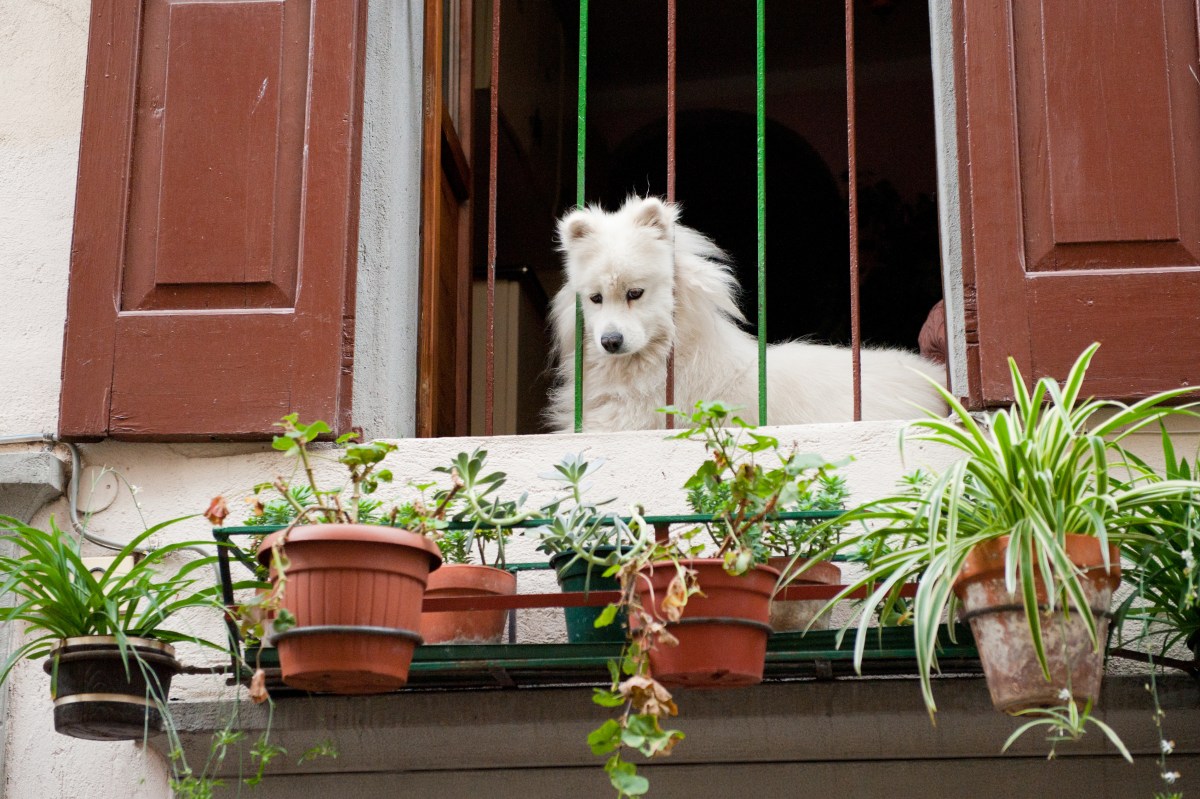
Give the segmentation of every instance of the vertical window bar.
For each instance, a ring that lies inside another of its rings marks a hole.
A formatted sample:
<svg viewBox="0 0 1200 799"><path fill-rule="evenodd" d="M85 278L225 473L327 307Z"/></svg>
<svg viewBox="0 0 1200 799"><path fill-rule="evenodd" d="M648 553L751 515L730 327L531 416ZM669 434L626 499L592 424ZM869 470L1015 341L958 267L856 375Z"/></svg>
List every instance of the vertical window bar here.
<svg viewBox="0 0 1200 799"><path fill-rule="evenodd" d="M487 334L485 360L485 435L490 436L494 433L495 333L496 240L496 218L498 175L498 110L501 0L492 0L492 15L489 141L488 224L487 245L487 303L486 320Z"/></svg>
<svg viewBox="0 0 1200 799"><path fill-rule="evenodd" d="M853 407L853 421L860 421L862 417L861 372L861 332L859 298L859 262L858 207L856 158L856 117L854 25L853 0L845 0L845 37L847 118L850 273L851 347L852 353Z"/></svg>
<svg viewBox="0 0 1200 799"><path fill-rule="evenodd" d="M676 163L676 64L677 42L676 22L677 0L667 0L667 188L667 203L675 203ZM666 405L673 405L675 401L675 380L674 375L675 355L673 347L668 356L666 383ZM674 429L674 416L667 414L666 419L666 429Z"/></svg>
<svg viewBox="0 0 1200 799"><path fill-rule="evenodd" d="M766 186L765 169L765 0L757 0L756 27L756 85L757 131L756 139L757 153L757 235L758 243L757 258L758 280L758 375L759 425L768 424L767 413L766 308L765 229Z"/></svg>
<svg viewBox="0 0 1200 799"><path fill-rule="evenodd" d="M580 0L578 80L577 141L577 192L576 205L583 208L585 201L586 92L588 0ZM577 294L576 300L575 353L575 378L574 429L577 433L582 431L583 404L583 320L581 299Z"/></svg>

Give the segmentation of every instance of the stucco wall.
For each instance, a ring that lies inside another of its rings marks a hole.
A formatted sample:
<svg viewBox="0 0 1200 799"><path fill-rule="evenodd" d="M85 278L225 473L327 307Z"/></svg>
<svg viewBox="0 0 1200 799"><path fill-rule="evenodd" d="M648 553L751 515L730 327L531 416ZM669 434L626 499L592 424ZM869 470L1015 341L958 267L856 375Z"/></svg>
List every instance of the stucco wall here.
<svg viewBox="0 0 1200 799"><path fill-rule="evenodd" d="M564 453L581 451L606 461L595 479L595 497L615 497L617 508L641 501L650 513L669 513L686 509L680 485L702 457L700 444L665 440L659 431L637 433L422 440L400 440L387 465L396 473L396 486L385 495L412 495L408 482L431 478L433 467L446 463L453 454L485 445L491 454L489 463L509 473L512 496L529 489L531 502L540 502L553 487L541 477ZM214 494L225 495L237 520L245 511L244 498L253 484L290 472L294 465L262 444L201 444L148 445L108 442L81 447L85 463L115 468L138 492L121 491L113 505L90 518L91 530L107 537L128 540L143 524L203 511ZM9 761L6 798L35 796L166 796L163 763L134 744L94 744L53 735L45 678L37 664L24 664L15 675L9 717L4 725ZM901 462L896 444L901 422L768 428L784 441L831 458L856 457L845 469L855 501L865 500L889 489L906 466L945 467L950 454L910 443ZM233 698L233 692L217 677L181 677L171 693L174 700L194 702ZM562 635L560 615L552 611L523 611L518 615L521 640L556 640ZM195 517L171 528L164 541L207 538L208 523ZM549 574L521 576L523 591L554 590ZM219 636L218 618L185 619L191 631ZM34 523L45 525L52 513L62 522L67 510L61 499L39 512ZM514 560L534 560L533 540L519 538L510 555ZM221 659L204 651L184 650L186 665L217 664ZM341 468L328 457L317 466L320 474L335 478ZM56 793L30 793L31 787L50 779Z"/></svg>
<svg viewBox="0 0 1200 799"><path fill-rule="evenodd" d="M0 4L0 177L0 270L3 274L6 311L0 315L0 434L54 431L57 417L62 338L82 100L82 92L89 4L86 0L49 0L37 3L13 2Z"/></svg>
<svg viewBox="0 0 1200 799"><path fill-rule="evenodd" d="M85 0L0 1L0 234L0 254L7 304L0 318L0 436L55 430L89 2ZM396 321L398 334L377 341L359 331L360 363L370 363L380 379L355 384L366 425L399 432L411 427L411 405L392 407L372 397L412 395L411 351L415 304L411 277L417 245L413 213L415 184L406 178L409 168L398 163L375 163L366 170L370 206L399 209L382 219L364 207L364 282L360 289L360 317ZM4 797L132 797L156 799L167 796L165 763L135 743L100 744L53 735L46 679L38 664L24 663L14 672L3 731ZM698 446L664 441L660 432L606 436L539 436L482 440L404 441L389 461L401 486L411 479L424 478L456 452L486 444L495 466L510 472L514 488L538 490L540 474L565 453L581 451L608 460L597 478L596 496L617 496L619 505L639 501L656 513L684 509L679 484L698 460ZM288 467L265 445L137 445L108 442L81 447L85 465L115 467L139 493L121 492L115 503L89 521L95 532L125 541L146 523L202 511L214 494L226 494L236 510L250 486ZM395 4L383 17L373 16L367 104L384 116L366 125L365 161L372 162L390 149L412 146L416 59L412 57L421 19L415 3ZM864 500L889 488L902 470L895 446L897 423L780 429L781 438L834 459L853 454L857 460L846 469L856 500ZM195 701L230 695L219 677L180 678L175 697ZM528 639L557 637L556 615L522 613L521 635ZM170 529L175 540L207 536L207 524L195 518ZM909 465L942 466L946 454L910 447ZM391 74L411 92L388 105L380 88ZM67 507L61 499L40 512L34 522L44 526L52 513L62 522ZM185 650L189 666L215 661L213 656ZM216 619L192 619L196 631L216 631ZM548 588L544 580L522 577L524 590ZM532 559L532 542L526 541L512 557ZM396 264L404 280L386 276ZM29 447L0 444L5 452Z"/></svg>
<svg viewBox="0 0 1200 799"><path fill-rule="evenodd" d="M356 303L354 393L354 421L369 436L409 436L415 432L417 337L417 314L407 312L419 303L420 169L422 130L421 86L423 15L422 3L373 0L369 5L369 33L366 61L357 298Z"/></svg>
<svg viewBox="0 0 1200 799"><path fill-rule="evenodd" d="M649 512L677 512L686 508L680 485L702 457L700 444L665 440L659 431L641 433L507 437L484 439L400 440L387 465L396 473L396 488L387 495L414 495L407 482L433 477L432 470L458 452L487 446L491 465L510 474L512 496L529 489L532 503L548 497L553 485L541 478L564 453L581 451L606 461L595 478L595 497L615 497L619 508L640 501ZM138 493L122 489L113 505L91 516L90 529L106 537L125 541L145 524L202 511L215 494L225 495L237 519L244 513L251 485L291 471L295 466L264 444L201 445L197 444L145 445L108 442L81 446L85 464L114 468ZM17 799L35 795L165 797L165 774L162 760L144 754L138 744L94 744L53 735L46 679L38 664L26 663L15 673L5 729L9 758L6 798ZM831 458L857 457L845 470L856 498L865 498L891 486L902 469L895 444L899 423L770 428L784 441ZM562 636L561 615L552 611L523 611L518 615L521 640L556 640ZM234 696L219 677L181 677L172 691L173 700L200 701ZM208 538L208 523L195 517L168 529L162 541ZM907 450L908 464L935 467L945 464L946 455L917 446ZM185 618L189 631L219 636L219 618ZM549 574L521 576L522 590L555 590ZM34 522L46 526L52 513L63 524L68 510L61 499L40 511ZM221 658L194 648L181 653L187 665L217 664ZM515 560L535 560L534 540L519 538L510 556ZM342 468L326 457L319 462L319 474L336 477ZM31 786L43 785L48 778L56 786L54 794L30 793Z"/></svg>

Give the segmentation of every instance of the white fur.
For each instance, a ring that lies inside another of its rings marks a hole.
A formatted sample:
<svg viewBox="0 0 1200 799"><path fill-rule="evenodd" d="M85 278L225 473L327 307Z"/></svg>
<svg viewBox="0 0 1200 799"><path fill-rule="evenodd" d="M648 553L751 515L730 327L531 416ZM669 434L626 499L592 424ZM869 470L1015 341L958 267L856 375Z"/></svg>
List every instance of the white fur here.
<svg viewBox="0 0 1200 799"><path fill-rule="evenodd" d="M584 313L583 429L590 432L664 428L664 415L655 410L664 405L667 355L675 345L675 404L686 409L700 400L721 400L741 407L740 416L757 424L757 341L735 324L743 318L735 303L738 287L723 252L703 234L677 223L678 208L654 198L631 197L618 211L610 213L594 207L569 212L559 223L560 246L565 258L566 281L552 303L551 315L558 380L546 416L555 430L573 430L575 298L580 297ZM852 417L851 353L848 348L800 342L771 345L767 350L768 421L773 424L849 421ZM918 417L918 407L944 412L944 402L923 374L944 382L943 367L904 350L862 349L862 417L867 420ZM601 335L621 333L624 348L614 355L602 349ZM637 300L626 299L631 288L644 292ZM803 298L797 298L796 313L803 312ZM590 300L600 294L601 304Z"/></svg>

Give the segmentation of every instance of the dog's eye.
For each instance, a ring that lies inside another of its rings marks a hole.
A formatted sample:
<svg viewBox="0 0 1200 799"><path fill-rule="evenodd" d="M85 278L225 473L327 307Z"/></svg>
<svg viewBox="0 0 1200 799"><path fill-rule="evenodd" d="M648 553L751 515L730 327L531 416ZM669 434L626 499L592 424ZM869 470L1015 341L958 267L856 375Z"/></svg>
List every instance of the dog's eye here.
<svg viewBox="0 0 1200 799"><path fill-rule="evenodd" d="M627 291L626 296L628 301L633 301L638 299L643 296L644 290L640 288L635 288Z"/></svg>
<svg viewBox="0 0 1200 799"><path fill-rule="evenodd" d="M592 303L597 304L602 304L602 296L600 293L596 293L589 296L589 298Z"/></svg>

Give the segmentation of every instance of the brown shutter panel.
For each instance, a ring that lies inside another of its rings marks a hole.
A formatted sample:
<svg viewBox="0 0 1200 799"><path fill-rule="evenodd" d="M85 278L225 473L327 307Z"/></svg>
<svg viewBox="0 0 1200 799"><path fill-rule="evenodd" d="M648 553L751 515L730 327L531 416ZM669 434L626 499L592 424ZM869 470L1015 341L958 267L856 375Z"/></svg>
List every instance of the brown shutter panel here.
<svg viewBox="0 0 1200 799"><path fill-rule="evenodd" d="M1013 355L1026 375L1061 375L1088 343L1103 342L1090 373L1088 390L1097 395L1129 398L1183 385L1200 385L1200 325L1200 86L1196 75L1198 27L1196 3L1116 0L961 0L956 6L958 88L968 314L977 302L977 318L967 320L973 399L990 405L1011 399L1006 356Z"/></svg>
<svg viewBox="0 0 1200 799"><path fill-rule="evenodd" d="M175 439L259 437L270 432L272 423L289 410L348 428L357 230L361 106L366 0L226 0L200 3L176 0L93 0L65 344L59 433L68 439L101 437Z"/></svg>

